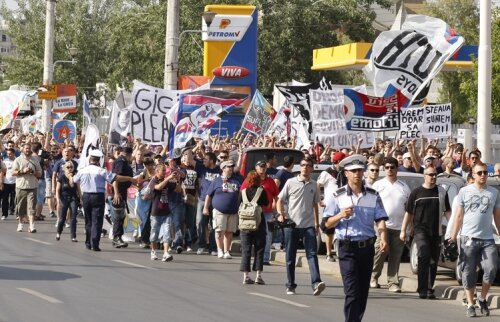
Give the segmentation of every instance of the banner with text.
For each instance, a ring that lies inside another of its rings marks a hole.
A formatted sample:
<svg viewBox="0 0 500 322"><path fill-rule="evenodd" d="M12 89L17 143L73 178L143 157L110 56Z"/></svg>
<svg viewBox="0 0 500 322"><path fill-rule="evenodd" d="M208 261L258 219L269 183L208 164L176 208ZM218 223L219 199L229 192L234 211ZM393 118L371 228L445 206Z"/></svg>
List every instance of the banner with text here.
<svg viewBox="0 0 500 322"><path fill-rule="evenodd" d="M346 112L346 122L348 130L365 131L384 131L399 130L400 126L400 109L406 98L399 91L395 94L390 96L380 97L370 96L356 91L352 89L344 89L344 109Z"/></svg>
<svg viewBox="0 0 500 322"><path fill-rule="evenodd" d="M324 144L336 149L341 148L337 139L341 137L346 138L348 133L346 125L345 116L343 108L344 104L344 95L342 89L335 89L333 90L310 90L311 115L312 115L311 119L315 142Z"/></svg>
<svg viewBox="0 0 500 322"><path fill-rule="evenodd" d="M422 138L422 128L424 116L424 107L411 107L407 108L401 109L401 123L399 132L398 137L401 139L407 139Z"/></svg>
<svg viewBox="0 0 500 322"><path fill-rule="evenodd" d="M167 143L168 139L169 120L167 119L166 114L179 99L179 95L188 91L169 90L153 87L134 79L131 106L131 116L132 132L135 138L140 138L142 142L150 144L163 144Z"/></svg>
<svg viewBox="0 0 500 322"><path fill-rule="evenodd" d="M266 100L259 90L256 90L253 98L249 108L246 114L242 124L242 128L259 136L267 132L276 113L273 108L271 104Z"/></svg>
<svg viewBox="0 0 500 322"><path fill-rule="evenodd" d="M444 104L428 105L424 106L424 123L422 133L423 136L427 138L438 138L447 137L451 135L451 103Z"/></svg>

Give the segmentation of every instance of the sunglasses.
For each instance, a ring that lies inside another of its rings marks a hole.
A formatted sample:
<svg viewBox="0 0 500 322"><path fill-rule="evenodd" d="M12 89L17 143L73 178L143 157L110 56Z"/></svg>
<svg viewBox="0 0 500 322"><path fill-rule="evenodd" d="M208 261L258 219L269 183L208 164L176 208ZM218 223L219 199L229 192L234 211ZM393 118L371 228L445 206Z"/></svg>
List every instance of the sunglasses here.
<svg viewBox="0 0 500 322"><path fill-rule="evenodd" d="M379 172L379 169L369 169L369 171L374 172Z"/></svg>
<svg viewBox="0 0 500 322"><path fill-rule="evenodd" d="M391 165L392 166L385 166L385 169L389 169L393 170L397 168L396 167Z"/></svg>
<svg viewBox="0 0 500 322"><path fill-rule="evenodd" d="M480 176L484 175L488 175L488 172L486 171L477 171L476 174Z"/></svg>
<svg viewBox="0 0 500 322"><path fill-rule="evenodd" d="M437 175L437 173L428 173L424 175L426 175L432 177L436 177Z"/></svg>

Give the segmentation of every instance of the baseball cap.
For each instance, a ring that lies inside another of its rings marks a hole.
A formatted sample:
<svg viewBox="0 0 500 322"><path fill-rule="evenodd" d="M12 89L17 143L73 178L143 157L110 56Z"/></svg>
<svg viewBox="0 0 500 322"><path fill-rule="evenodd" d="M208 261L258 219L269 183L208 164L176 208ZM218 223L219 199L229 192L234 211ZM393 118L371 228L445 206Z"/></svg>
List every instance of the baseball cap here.
<svg viewBox="0 0 500 322"><path fill-rule="evenodd" d="M338 162L344 159L347 156L344 153L340 152L336 152L334 155L333 160L337 162Z"/></svg>
<svg viewBox="0 0 500 322"><path fill-rule="evenodd" d="M264 166L266 165L266 161L262 160L260 160L256 162L256 166Z"/></svg>
<svg viewBox="0 0 500 322"><path fill-rule="evenodd" d="M223 169L227 167L234 167L234 162L231 160L226 161L222 162L220 166L222 170Z"/></svg>
<svg viewBox="0 0 500 322"><path fill-rule="evenodd" d="M403 159L407 159L407 158L411 159L411 154L408 152L406 152L405 154L404 152Z"/></svg>
<svg viewBox="0 0 500 322"><path fill-rule="evenodd" d="M432 161L436 158L435 157L431 155L428 155L424 157L423 161L424 163L428 161L426 160L430 160Z"/></svg>

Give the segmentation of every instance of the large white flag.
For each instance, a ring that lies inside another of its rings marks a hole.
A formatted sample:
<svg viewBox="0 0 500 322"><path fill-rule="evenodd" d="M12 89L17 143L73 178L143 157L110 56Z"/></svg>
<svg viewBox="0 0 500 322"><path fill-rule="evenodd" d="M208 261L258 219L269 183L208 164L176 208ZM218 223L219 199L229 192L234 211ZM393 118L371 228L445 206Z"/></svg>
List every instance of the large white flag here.
<svg viewBox="0 0 500 322"><path fill-rule="evenodd" d="M122 108L119 107L116 101L113 101L113 109L111 114L109 130L109 138L108 143L112 145L125 145L127 142L128 133L132 132L131 131L131 114L130 107Z"/></svg>
<svg viewBox="0 0 500 322"><path fill-rule="evenodd" d="M20 108L23 106L27 93L26 91L12 90L8 90L4 91L0 91L0 130L7 129L13 127L13 122L16 118Z"/></svg>
<svg viewBox="0 0 500 322"><path fill-rule="evenodd" d="M412 102L417 96L430 82L442 68L444 64L464 43L464 39L452 29L443 21L439 19L421 15L408 15L400 30L383 31L374 42L369 63L363 70L366 76L373 84L376 96L382 97L394 94L399 89L408 99L405 106L411 106Z"/></svg>
<svg viewBox="0 0 500 322"><path fill-rule="evenodd" d="M102 151L101 143L100 134L99 130L95 124L91 123L87 126L83 148L79 161L78 169L81 169L88 165L88 158L90 151L98 149ZM104 161L101 157L101 166L103 166Z"/></svg>

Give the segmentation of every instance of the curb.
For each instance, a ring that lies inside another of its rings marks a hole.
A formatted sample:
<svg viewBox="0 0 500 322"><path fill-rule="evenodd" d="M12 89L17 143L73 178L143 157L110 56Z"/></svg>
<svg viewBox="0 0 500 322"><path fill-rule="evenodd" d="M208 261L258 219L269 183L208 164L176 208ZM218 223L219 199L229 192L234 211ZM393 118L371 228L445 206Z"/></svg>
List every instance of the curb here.
<svg viewBox="0 0 500 322"><path fill-rule="evenodd" d="M461 303L464 296L464 291L462 286L453 286L436 284L434 289L436 297L451 300L455 300ZM340 270L339 270L337 262L328 262L324 259L318 257L320 273L324 274L333 275L334 277L341 278ZM403 292L416 293L418 283L417 278L415 278L404 276L400 276L400 286ZM487 301L490 309L498 309L500 306L500 294L490 293L487 297ZM283 264L286 263L284 251L275 250L271 250L270 257L272 261ZM304 253L298 252L296 258L296 267L308 267L307 259Z"/></svg>

